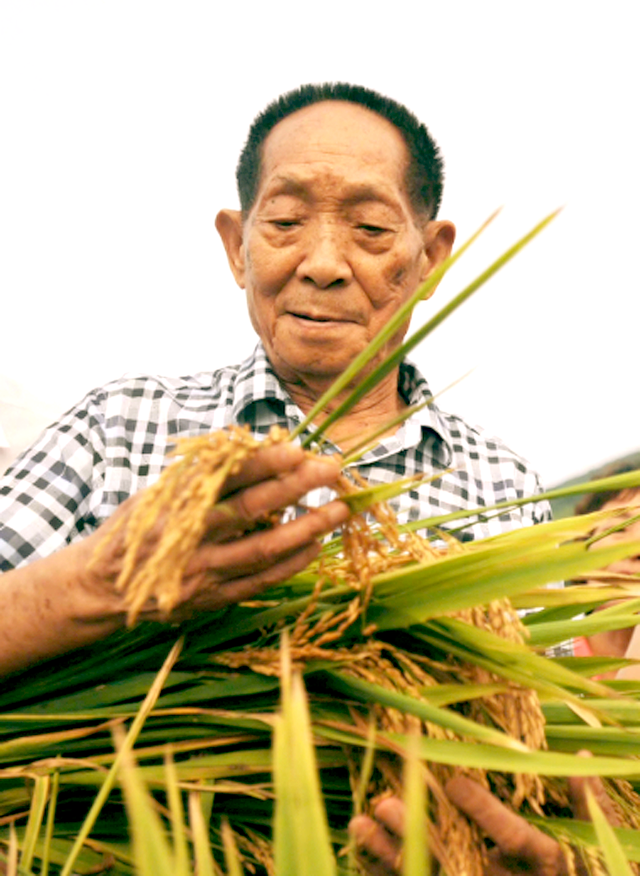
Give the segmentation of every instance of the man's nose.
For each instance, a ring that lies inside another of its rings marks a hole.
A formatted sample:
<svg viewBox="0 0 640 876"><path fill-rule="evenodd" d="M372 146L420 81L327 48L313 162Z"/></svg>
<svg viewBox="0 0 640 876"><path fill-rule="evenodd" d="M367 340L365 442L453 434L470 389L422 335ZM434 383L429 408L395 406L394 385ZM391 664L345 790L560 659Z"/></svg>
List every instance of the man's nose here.
<svg viewBox="0 0 640 876"><path fill-rule="evenodd" d="M298 266L298 277L323 289L346 284L352 278L352 272L347 256L347 241L343 229L337 228L331 222L321 227L310 228L305 244L305 253Z"/></svg>

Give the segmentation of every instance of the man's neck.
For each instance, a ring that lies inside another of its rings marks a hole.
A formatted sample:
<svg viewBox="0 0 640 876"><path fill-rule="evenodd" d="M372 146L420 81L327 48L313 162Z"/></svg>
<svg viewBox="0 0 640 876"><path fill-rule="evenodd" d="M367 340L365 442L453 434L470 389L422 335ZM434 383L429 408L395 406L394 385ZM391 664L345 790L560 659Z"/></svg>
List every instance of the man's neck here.
<svg viewBox="0 0 640 876"><path fill-rule="evenodd" d="M396 369L365 396L347 413L329 428L326 436L343 451L347 451L364 440L370 434L379 430L398 416L407 406L397 392L398 374ZM292 398L305 415L309 413L322 395L321 387L298 383L283 383ZM321 425L328 413L336 408L351 392L351 387L338 396L331 404L329 409L317 415L314 419L315 425ZM396 432L396 425L383 432L379 437Z"/></svg>

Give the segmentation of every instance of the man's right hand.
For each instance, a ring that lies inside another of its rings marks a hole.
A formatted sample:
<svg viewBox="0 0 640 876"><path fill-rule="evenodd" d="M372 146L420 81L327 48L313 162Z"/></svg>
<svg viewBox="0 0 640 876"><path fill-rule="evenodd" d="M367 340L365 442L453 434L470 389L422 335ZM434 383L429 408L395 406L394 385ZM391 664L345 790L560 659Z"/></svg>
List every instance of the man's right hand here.
<svg viewBox="0 0 640 876"><path fill-rule="evenodd" d="M309 511L288 522L274 526L264 525L270 516L298 503L311 489L334 484L341 470L336 460L326 457L311 457L289 442L260 449L253 457L244 461L239 471L227 479L217 503L208 516L206 533L186 569L179 603L168 620L182 620L198 611L212 611L256 596L269 586L282 581L306 567L320 550L319 538L340 526L348 517L348 507L339 500ZM94 593L103 590L110 599L122 564L124 529L117 535L105 555L101 550L95 563L88 554L104 539L105 531L123 515L130 515L139 497L134 496L122 505L108 522L83 543L87 559L84 586ZM162 527L162 518L149 534L139 553L143 557L152 553ZM150 604L145 611L145 618L159 618L156 607Z"/></svg>
<svg viewBox="0 0 640 876"><path fill-rule="evenodd" d="M226 481L219 500L224 505L211 510L205 535L187 567L181 588L180 602L168 620L179 621L199 611L209 611L255 597L271 585L284 580L305 568L320 550L319 538L340 526L350 516L347 506L338 500L271 528L259 525L270 515L297 503L312 489L335 484L339 474L339 464L331 458L312 458L295 445L284 443L262 448ZM53 555L2 575L3 612L0 616L0 676L104 637L125 624L126 609L122 595L114 587L123 562L123 529L114 534L113 541L96 555L96 549L121 518L130 516L139 498L135 495L121 505L108 521L91 535ZM154 549L162 523L162 517L157 527L149 533L140 553L148 556ZM155 605L147 605L143 617L159 618Z"/></svg>

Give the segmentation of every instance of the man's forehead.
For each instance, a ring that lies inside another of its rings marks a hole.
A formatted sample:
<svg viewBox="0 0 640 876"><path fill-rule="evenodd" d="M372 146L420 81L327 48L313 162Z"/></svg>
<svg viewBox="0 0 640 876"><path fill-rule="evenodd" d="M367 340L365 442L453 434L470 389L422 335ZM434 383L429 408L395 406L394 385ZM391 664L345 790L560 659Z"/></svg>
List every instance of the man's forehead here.
<svg viewBox="0 0 640 876"><path fill-rule="evenodd" d="M329 179L333 172L352 181L355 199L362 200L365 189L382 184L394 187L404 195L406 171L409 161L409 153L403 137L397 128L381 116L365 107L343 101L323 101L296 111L274 126L263 144L261 160L261 186L288 188L292 194L296 186L304 187L304 182L322 175Z"/></svg>
<svg viewBox="0 0 640 876"><path fill-rule="evenodd" d="M263 190L263 197L270 199L287 196L309 203L315 202L317 194L331 190L333 200L343 208L355 207L370 202L384 205L398 212L399 207L398 197L388 180L382 178L373 182L367 177L360 180L352 176L347 179L327 168L321 179L316 171L310 170L297 172L293 170L286 174L273 174L265 183Z"/></svg>
<svg viewBox="0 0 640 876"><path fill-rule="evenodd" d="M267 161L273 151L286 151L288 145L290 153L336 148L366 149L374 153L391 154L394 159L400 156L405 161L409 159L408 151L403 135L391 122L366 107L346 101L326 100L304 107L287 116L275 125L265 139L262 152L263 162Z"/></svg>

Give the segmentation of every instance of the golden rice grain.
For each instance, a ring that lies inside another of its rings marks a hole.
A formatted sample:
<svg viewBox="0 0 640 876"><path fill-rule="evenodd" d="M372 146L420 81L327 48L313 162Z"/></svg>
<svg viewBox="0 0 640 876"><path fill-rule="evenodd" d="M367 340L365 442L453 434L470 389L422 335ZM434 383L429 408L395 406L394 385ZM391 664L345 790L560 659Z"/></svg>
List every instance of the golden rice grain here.
<svg viewBox="0 0 640 876"><path fill-rule="evenodd" d="M436 684L485 684L503 681L480 667L464 663L451 656L436 660L426 653L412 654L376 638L374 626L366 621L375 575L412 562L428 563L448 551L465 551L465 546L442 532L443 549L414 533L401 533L393 510L383 502L368 509L375 526L362 514L353 515L343 528L341 555L326 557L321 564L316 584L306 607L292 620L289 632L291 666L301 670L312 660L330 661L347 674L418 699ZM177 461L167 468L153 488L148 489L126 523L124 563L116 587L125 594L131 623L151 599L166 613L178 603L184 571L205 530L207 515L218 500L226 478L262 445L244 429L233 427L226 431L179 441L176 450ZM462 876L482 876L486 865L486 850L478 828L467 820L448 799L442 788L453 775L463 772L483 784L514 809L543 814L547 795L558 805L566 804L566 792L559 782L534 775L510 776L433 764L426 765L430 797L431 849L445 871ZM534 750L546 748L543 714L536 693L509 682L504 692L460 703L463 713L476 722L496 727ZM365 734L372 713L378 730L399 733L419 731L434 738L458 740L456 733L376 703L367 708L348 705L355 726ZM455 613L455 617L511 642L525 642L527 630L507 599ZM220 665L276 676L282 671L277 627L264 643L215 654L212 659ZM400 790L398 762L387 754L378 756L368 789L370 795ZM638 798L627 783L609 782L623 824L640 827ZM345 605L319 611L324 588L337 585L352 587L354 597ZM237 842L271 873L273 866L269 848L257 847L257 838L239 837ZM357 473L343 472L337 486L338 496L348 496L365 486ZM361 753L353 751L350 761L351 786L358 786ZM142 546L153 531L158 531L156 547L148 557L142 556ZM274 430L266 441L272 443L288 440L286 431ZM577 870L574 852L566 847L568 873ZM591 872L598 873L599 863L590 859ZM267 605L256 599L251 605Z"/></svg>

